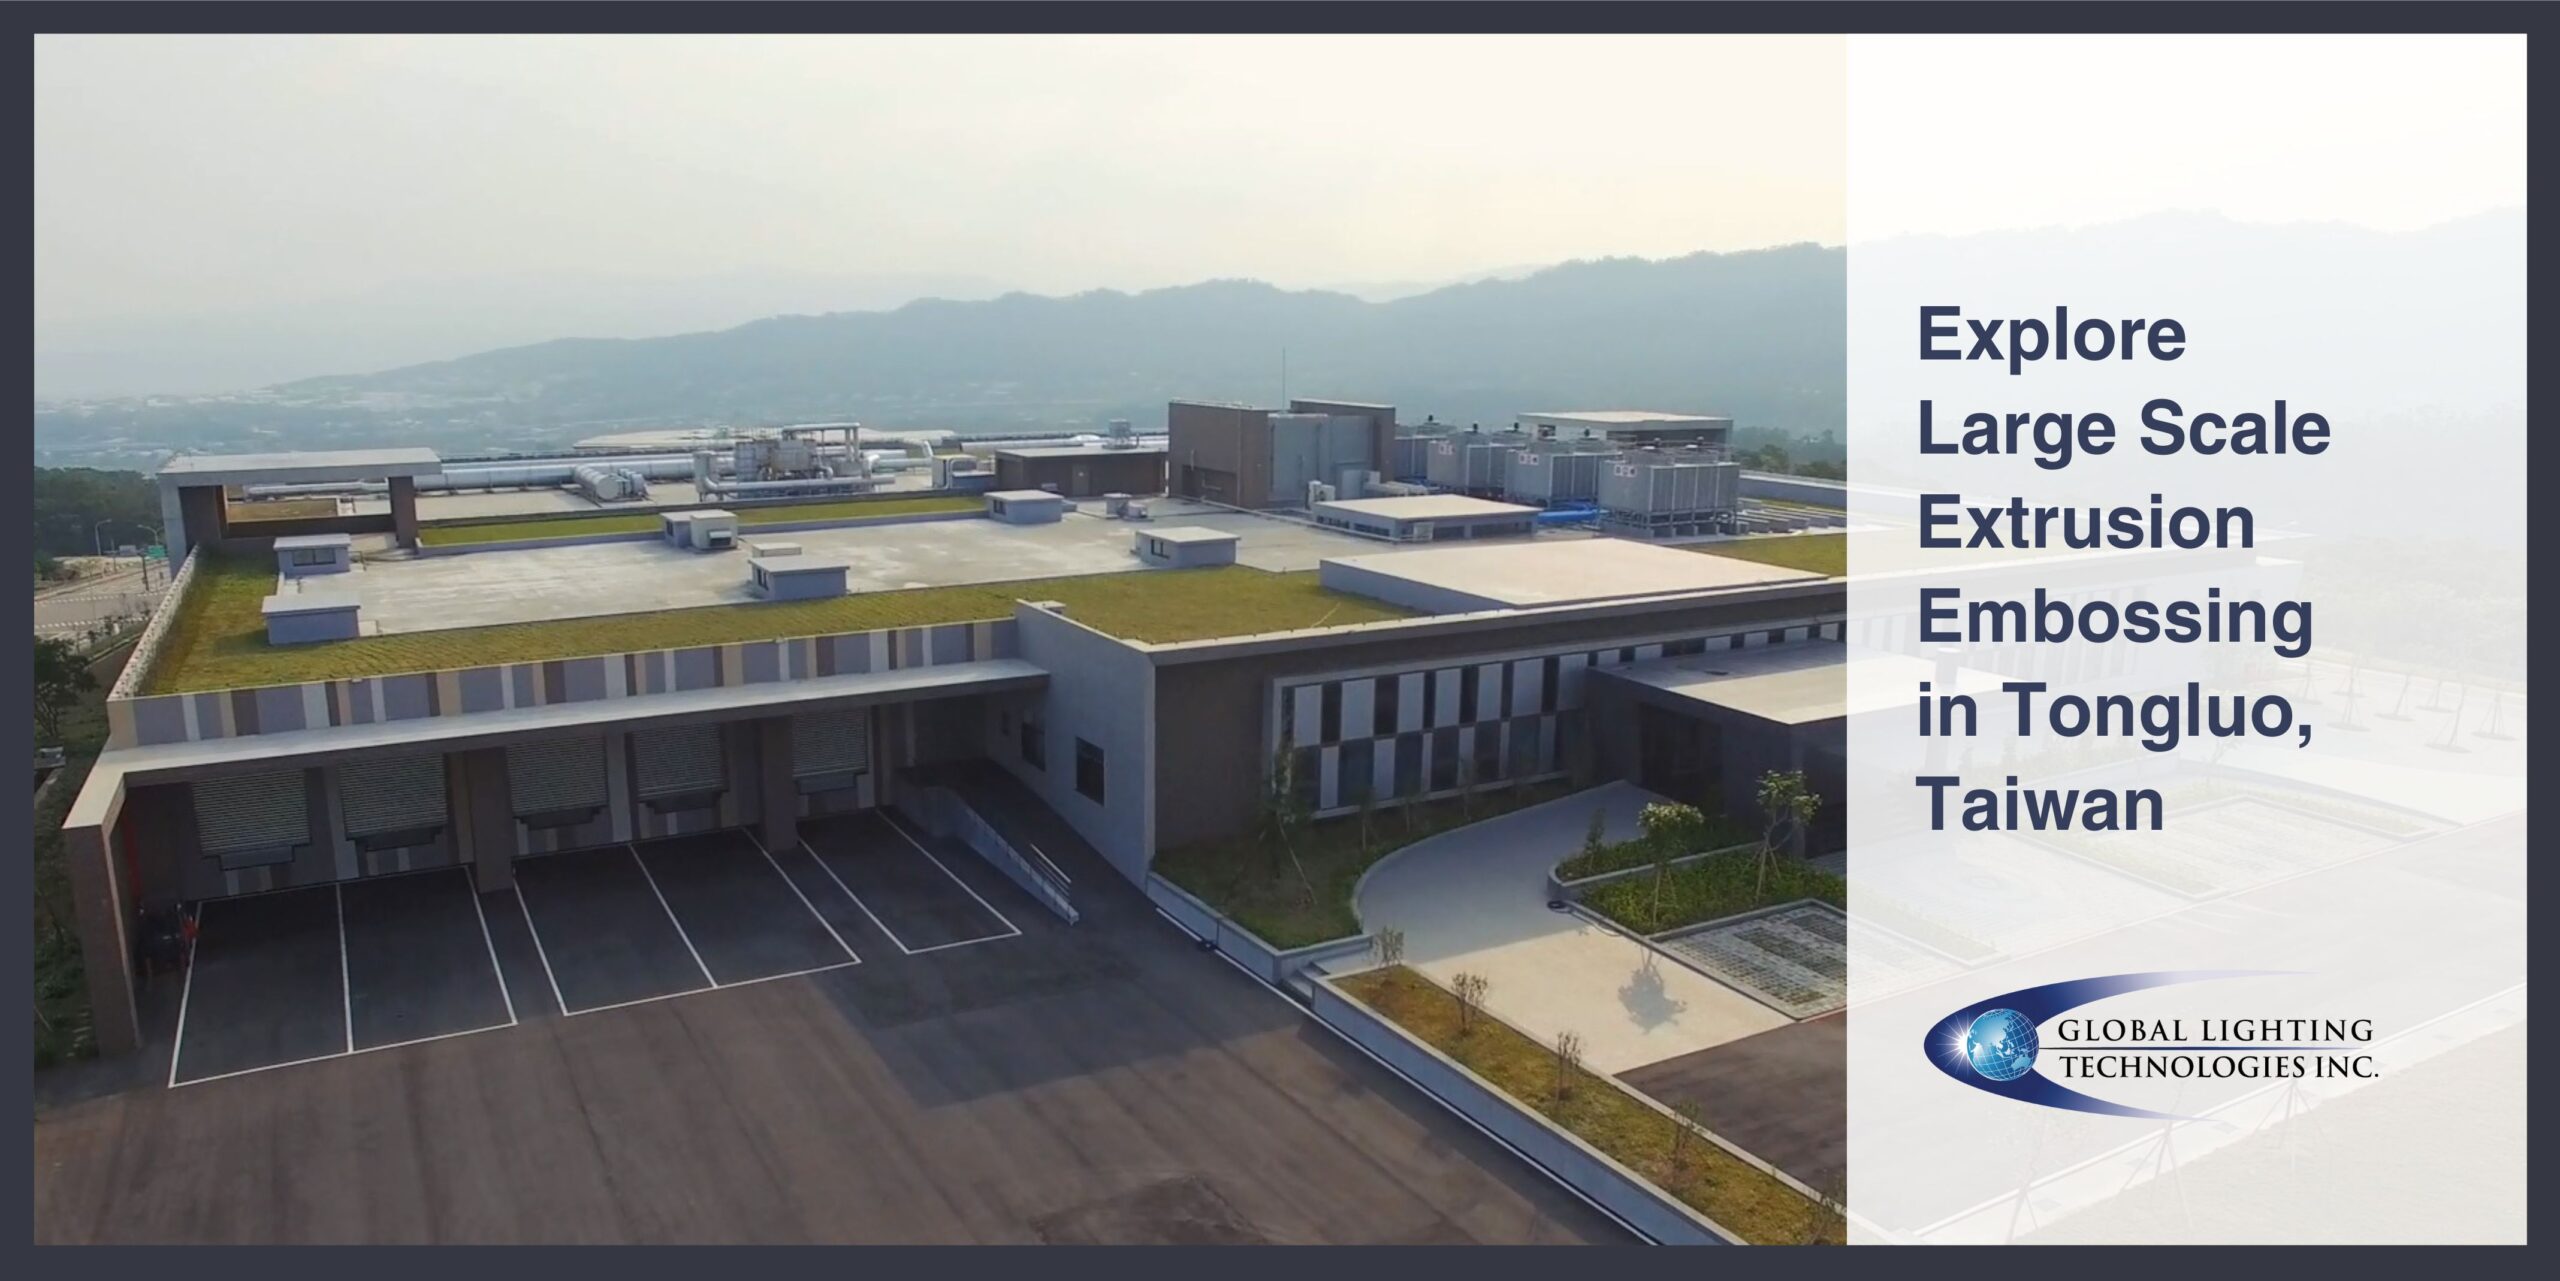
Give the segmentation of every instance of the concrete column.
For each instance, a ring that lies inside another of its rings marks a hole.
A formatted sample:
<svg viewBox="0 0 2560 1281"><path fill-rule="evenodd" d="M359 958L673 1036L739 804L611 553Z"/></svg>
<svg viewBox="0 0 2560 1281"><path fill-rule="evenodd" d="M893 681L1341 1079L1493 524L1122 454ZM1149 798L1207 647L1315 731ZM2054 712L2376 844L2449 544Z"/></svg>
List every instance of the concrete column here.
<svg viewBox="0 0 2560 1281"><path fill-rule="evenodd" d="M104 826L64 828L63 853L75 900L75 913L97 1047L101 1054L125 1054L139 1050L142 1039L132 973L133 946L128 934L129 913L117 869L111 815Z"/></svg>
<svg viewBox="0 0 2560 1281"><path fill-rule="evenodd" d="M490 893L513 886L512 868L516 850L516 835L504 748L485 748L456 753L455 759L462 774L466 811L453 817L457 825L467 831L475 885L480 893Z"/></svg>
<svg viewBox="0 0 2560 1281"><path fill-rule="evenodd" d="M388 479L388 495L396 542L403 548L416 549L419 541L415 481L411 476L393 476Z"/></svg>
<svg viewBox="0 0 2560 1281"><path fill-rule="evenodd" d="M797 812L799 796L794 774L791 719L788 715L758 718L754 723L757 748L760 813L759 838L769 851L784 851L797 845Z"/></svg>

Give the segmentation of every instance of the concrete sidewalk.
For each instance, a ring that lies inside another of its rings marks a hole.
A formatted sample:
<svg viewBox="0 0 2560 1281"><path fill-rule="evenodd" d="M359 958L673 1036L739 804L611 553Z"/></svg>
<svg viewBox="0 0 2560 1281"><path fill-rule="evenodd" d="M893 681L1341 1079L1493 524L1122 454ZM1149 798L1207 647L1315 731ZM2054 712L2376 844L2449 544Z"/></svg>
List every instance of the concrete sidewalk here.
<svg viewBox="0 0 2560 1281"><path fill-rule="evenodd" d="M1463 971L1488 979L1487 1010L1545 1042L1568 1030L1583 1038L1585 1066L1610 1075L1729 1042L1788 1023L1781 1014L1680 964L1659 957L1641 943L1571 913L1547 909L1545 877L1554 864L1579 848L1592 812L1602 812L1608 840L1633 837L1643 805L1664 799L1629 783L1617 782L1435 836L1393 854L1369 873L1354 903L1365 931L1391 927L1405 931L1406 963L1445 985Z"/></svg>

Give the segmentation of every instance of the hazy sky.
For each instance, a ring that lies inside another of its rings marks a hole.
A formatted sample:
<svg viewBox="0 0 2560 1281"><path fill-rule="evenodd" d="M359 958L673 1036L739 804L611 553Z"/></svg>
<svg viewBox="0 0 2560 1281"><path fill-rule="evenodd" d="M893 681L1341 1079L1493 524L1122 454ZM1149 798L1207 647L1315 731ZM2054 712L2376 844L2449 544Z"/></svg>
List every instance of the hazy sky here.
<svg viewBox="0 0 2560 1281"><path fill-rule="evenodd" d="M1250 275L1285 284L1430 280L1589 255L1650 255L1842 238L1843 56L1840 41L1712 38L458 38L91 37L38 39L35 60L37 325L44 326L341 298L441 276L679 278L730 273L955 273L1045 292Z"/></svg>

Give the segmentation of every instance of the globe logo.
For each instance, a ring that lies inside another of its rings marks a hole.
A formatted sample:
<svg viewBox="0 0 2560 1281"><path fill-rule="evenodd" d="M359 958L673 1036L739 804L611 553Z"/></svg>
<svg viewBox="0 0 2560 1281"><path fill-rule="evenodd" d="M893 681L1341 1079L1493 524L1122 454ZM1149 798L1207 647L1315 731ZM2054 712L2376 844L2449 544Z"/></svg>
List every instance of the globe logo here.
<svg viewBox="0 0 2560 1281"><path fill-rule="evenodd" d="M1973 1021L1963 1037L1964 1053L1973 1070L1981 1076L1995 1082L2007 1082L2023 1076L2034 1066L2039 1046L2039 1038L2034 1024L2016 1010L2002 1008L1987 1011Z"/></svg>

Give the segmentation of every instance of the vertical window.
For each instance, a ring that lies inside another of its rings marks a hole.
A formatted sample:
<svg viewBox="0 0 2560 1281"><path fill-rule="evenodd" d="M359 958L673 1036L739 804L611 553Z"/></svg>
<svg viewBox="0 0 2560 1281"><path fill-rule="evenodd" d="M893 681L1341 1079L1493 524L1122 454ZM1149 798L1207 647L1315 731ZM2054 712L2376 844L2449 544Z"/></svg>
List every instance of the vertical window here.
<svg viewBox="0 0 2560 1281"><path fill-rule="evenodd" d="M1423 708L1422 725L1426 728L1436 727L1438 716L1438 702L1439 672L1424 672L1422 681L1423 695Z"/></svg>
<svg viewBox="0 0 2560 1281"><path fill-rule="evenodd" d="M1321 710L1319 743L1333 743L1341 740L1341 686L1339 682L1327 682L1321 688Z"/></svg>
<svg viewBox="0 0 2560 1281"><path fill-rule="evenodd" d="M1357 806L1370 799L1373 791L1374 741L1364 739L1345 743L1339 751L1337 794L1339 804L1343 806Z"/></svg>
<svg viewBox="0 0 2560 1281"><path fill-rule="evenodd" d="M1554 712L1558 704L1561 672L1560 656L1548 655L1542 661L1542 676L1540 688L1540 712Z"/></svg>
<svg viewBox="0 0 2560 1281"><path fill-rule="evenodd" d="M1538 756L1538 739L1539 719L1535 716L1523 716L1509 721L1509 772L1512 777L1528 777L1541 772Z"/></svg>
<svg viewBox="0 0 2560 1281"><path fill-rule="evenodd" d="M1431 790L1444 791L1455 787L1458 781L1460 752L1460 732L1455 728L1440 728L1432 732L1432 757L1430 770Z"/></svg>
<svg viewBox="0 0 2560 1281"><path fill-rule="evenodd" d="M1075 743L1075 785L1078 792L1098 803L1105 801L1105 758L1103 750L1087 740L1076 738Z"/></svg>
<svg viewBox="0 0 2560 1281"><path fill-rule="evenodd" d="M1314 747L1302 747L1294 751L1291 781L1292 791L1297 803L1306 810L1312 811L1319 804L1321 796L1321 749Z"/></svg>
<svg viewBox="0 0 2560 1281"><path fill-rule="evenodd" d="M1477 727L1474 736L1474 779L1479 786L1504 778L1501 766L1501 753L1502 739L1498 722L1490 722Z"/></svg>
<svg viewBox="0 0 2560 1281"><path fill-rule="evenodd" d="M1394 776L1394 795L1398 797L1414 797L1423 791L1422 769L1424 736L1417 733L1401 735L1394 740L1395 761Z"/></svg>
<svg viewBox="0 0 2560 1281"><path fill-rule="evenodd" d="M1398 702L1400 687L1399 677L1391 675L1376 678L1372 697L1373 711L1372 734L1379 737L1392 736L1398 729Z"/></svg>
<svg viewBox="0 0 2560 1281"><path fill-rule="evenodd" d="M1459 723L1471 723L1478 719L1480 668L1471 665L1460 670L1460 704Z"/></svg>
<svg viewBox="0 0 2560 1281"><path fill-rule="evenodd" d="M1045 744L1045 728L1037 717L1026 712L1021 719L1018 742L1019 754L1024 762L1036 769L1046 771Z"/></svg>

